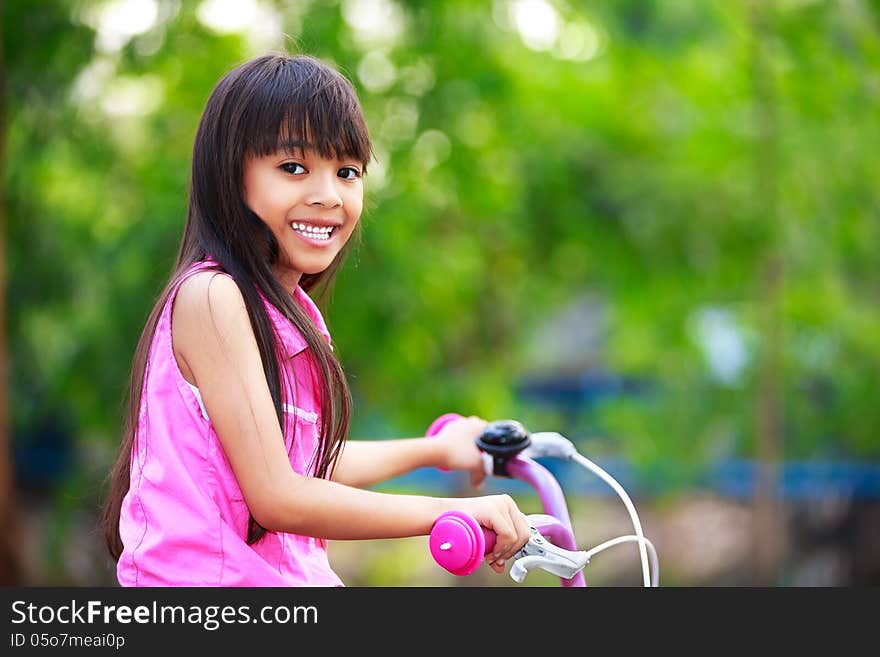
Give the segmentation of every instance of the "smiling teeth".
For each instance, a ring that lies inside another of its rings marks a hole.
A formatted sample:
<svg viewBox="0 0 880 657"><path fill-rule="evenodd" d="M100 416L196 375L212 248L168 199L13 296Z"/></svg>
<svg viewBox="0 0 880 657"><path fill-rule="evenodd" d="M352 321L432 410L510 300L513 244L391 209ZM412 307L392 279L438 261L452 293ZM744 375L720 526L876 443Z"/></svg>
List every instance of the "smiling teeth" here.
<svg viewBox="0 0 880 657"><path fill-rule="evenodd" d="M321 227L297 222L293 222L291 226L295 231L307 237L320 240L324 239L328 239L333 231L334 227L330 226L325 226Z"/></svg>

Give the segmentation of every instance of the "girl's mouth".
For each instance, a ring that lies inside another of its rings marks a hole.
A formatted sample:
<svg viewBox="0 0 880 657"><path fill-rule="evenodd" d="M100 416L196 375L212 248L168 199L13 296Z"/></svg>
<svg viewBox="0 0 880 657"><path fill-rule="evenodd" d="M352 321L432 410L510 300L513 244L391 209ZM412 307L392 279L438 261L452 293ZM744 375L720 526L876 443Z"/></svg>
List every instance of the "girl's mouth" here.
<svg viewBox="0 0 880 657"><path fill-rule="evenodd" d="M338 226L320 226L299 222L292 222L290 225L294 232L302 239L310 244L318 246L324 246L330 243L337 230Z"/></svg>

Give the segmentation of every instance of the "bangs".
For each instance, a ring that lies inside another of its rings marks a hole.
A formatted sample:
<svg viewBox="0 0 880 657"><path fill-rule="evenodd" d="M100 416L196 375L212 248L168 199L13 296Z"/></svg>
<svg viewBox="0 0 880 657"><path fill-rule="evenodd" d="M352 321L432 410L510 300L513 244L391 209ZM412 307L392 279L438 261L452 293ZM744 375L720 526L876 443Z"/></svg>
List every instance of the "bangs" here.
<svg viewBox="0 0 880 657"><path fill-rule="evenodd" d="M310 149L325 158L358 160L366 168L372 156L372 147L365 121L356 93L349 82L337 72L315 59L305 56L276 58L267 73L249 94L249 110L242 115L246 152L259 157L272 154L282 150Z"/></svg>

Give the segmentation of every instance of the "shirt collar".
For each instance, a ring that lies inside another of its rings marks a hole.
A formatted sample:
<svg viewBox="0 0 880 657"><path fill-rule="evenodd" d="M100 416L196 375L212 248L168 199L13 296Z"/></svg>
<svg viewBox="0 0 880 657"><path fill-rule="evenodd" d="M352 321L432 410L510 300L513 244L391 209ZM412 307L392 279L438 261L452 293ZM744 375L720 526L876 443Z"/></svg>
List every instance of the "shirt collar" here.
<svg viewBox="0 0 880 657"><path fill-rule="evenodd" d="M298 329L275 307L270 303L266 303L268 310L278 336L284 348L286 355L291 358L307 348L307 343ZM314 323L319 332L324 336L328 343L331 343L331 337L323 317L315 303L298 284L293 293L294 300L299 306Z"/></svg>

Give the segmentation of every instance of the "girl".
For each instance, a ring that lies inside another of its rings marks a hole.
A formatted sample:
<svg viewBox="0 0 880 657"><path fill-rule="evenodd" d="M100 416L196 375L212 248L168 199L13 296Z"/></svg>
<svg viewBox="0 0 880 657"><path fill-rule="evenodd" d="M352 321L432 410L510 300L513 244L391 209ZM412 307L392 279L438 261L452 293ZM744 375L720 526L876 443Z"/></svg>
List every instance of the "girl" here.
<svg viewBox="0 0 880 657"><path fill-rule="evenodd" d="M326 539L394 538L429 534L436 517L448 510L465 510L498 535L495 550L485 559L497 573L528 538L527 521L508 495L455 499L382 493L361 489L424 465L469 470L476 486L482 481L482 460L473 441L487 423L474 416L448 424L436 438L345 443L351 417L351 398L324 321L310 295L323 298L358 233L363 200L363 179L372 151L360 104L348 80L316 58L271 53L247 62L223 76L208 99L194 142L187 220L174 271L148 319L134 357L125 435L102 517L105 541L117 565L117 578L123 586L204 585L229 586L343 585L327 561Z"/></svg>

